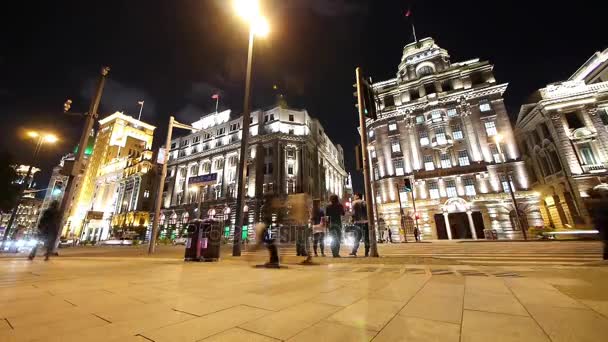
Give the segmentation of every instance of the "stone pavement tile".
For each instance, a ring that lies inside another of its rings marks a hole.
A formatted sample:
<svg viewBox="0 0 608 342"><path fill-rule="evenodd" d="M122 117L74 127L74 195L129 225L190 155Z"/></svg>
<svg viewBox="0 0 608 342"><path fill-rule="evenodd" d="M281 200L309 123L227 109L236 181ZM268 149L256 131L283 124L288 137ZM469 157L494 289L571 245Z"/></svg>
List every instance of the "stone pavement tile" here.
<svg viewBox="0 0 608 342"><path fill-rule="evenodd" d="M59 321L70 321L73 319L89 314L89 313L77 307L71 305L62 310L53 312L41 311L37 311L27 314L14 317L8 317L10 324L16 329L27 329L36 326L50 324Z"/></svg>
<svg viewBox="0 0 608 342"><path fill-rule="evenodd" d="M220 333L209 337L200 341L210 342L214 341L221 342L239 342L243 341L252 342L271 342L279 340L269 337L265 336L238 328L233 328Z"/></svg>
<svg viewBox="0 0 608 342"><path fill-rule="evenodd" d="M5 319L0 319L0 331L5 331L12 330L12 328L8 321Z"/></svg>
<svg viewBox="0 0 608 342"><path fill-rule="evenodd" d="M531 342L548 342L550 341L543 331L532 318L520 316L465 310L463 314L462 331L461 342L485 342L489 341L512 342L518 342L522 341Z"/></svg>
<svg viewBox="0 0 608 342"><path fill-rule="evenodd" d="M138 335L135 335L131 336L122 336L115 339L107 340L104 341L111 342L150 342L150 340Z"/></svg>
<svg viewBox="0 0 608 342"><path fill-rule="evenodd" d="M401 315L458 324L460 324L461 320L463 307L464 285L460 284L446 283L438 282L431 279L407 304L399 313Z"/></svg>
<svg viewBox="0 0 608 342"><path fill-rule="evenodd" d="M374 339L374 341L384 342L393 341L424 342L431 341L452 342L458 342L460 337L460 325L456 324L434 321L412 317L400 316L398 315L392 320L380 332Z"/></svg>
<svg viewBox="0 0 608 342"><path fill-rule="evenodd" d="M238 326L244 329L250 331L275 338L285 340L293 336L302 330L327 317L333 313L341 309L341 307L317 303L302 303L268 315L256 320L248 322Z"/></svg>
<svg viewBox="0 0 608 342"><path fill-rule="evenodd" d="M195 300L179 300L174 303L167 303L171 308L178 311L187 313L198 316L202 316L242 304L240 298L228 296L228 298Z"/></svg>
<svg viewBox="0 0 608 342"><path fill-rule="evenodd" d="M92 313L104 319L113 323L137 319L143 319L152 313L156 313L173 311L170 306L162 304L141 304L128 305L101 310L93 310Z"/></svg>
<svg viewBox="0 0 608 342"><path fill-rule="evenodd" d="M300 292L295 292L288 295L277 295L271 296L247 293L238 297L240 304L246 305L267 310L278 311L296 304L311 300L317 295L308 291L302 291Z"/></svg>
<svg viewBox="0 0 608 342"><path fill-rule="evenodd" d="M17 286L15 287L3 288L0 292L0 306L6 303L9 303L18 300L24 300L37 298L41 297L52 296L49 292L43 289L37 288L30 286Z"/></svg>
<svg viewBox="0 0 608 342"><path fill-rule="evenodd" d="M545 290L555 290L555 288L549 284L540 280L536 279L526 278L507 278L503 280L507 286L512 289L522 289Z"/></svg>
<svg viewBox="0 0 608 342"><path fill-rule="evenodd" d="M155 329L196 318L190 315L173 311L168 312L153 312L144 318L139 317L131 320L108 324L91 328L80 329L64 333L54 334L48 337L41 338L38 342L82 342L80 341L95 342L120 341L124 338L130 338L145 331Z"/></svg>
<svg viewBox="0 0 608 342"><path fill-rule="evenodd" d="M350 305L364 297L370 293L367 290L358 288L344 287L345 288L340 288L331 292L323 293L316 296L313 299L314 302L338 306L346 306Z"/></svg>
<svg viewBox="0 0 608 342"><path fill-rule="evenodd" d="M61 312L73 308L73 305L60 298L52 296L46 297L32 299L26 299L0 305L0 318L16 317L33 313L44 312L51 314L57 312Z"/></svg>
<svg viewBox="0 0 608 342"><path fill-rule="evenodd" d="M341 341L364 342L370 341L377 333L376 331L363 329L327 321L321 321L307 328L288 340L290 342L306 342L310 341L325 342Z"/></svg>
<svg viewBox="0 0 608 342"><path fill-rule="evenodd" d="M557 307L578 308L586 308L583 304L556 289L549 290L525 288L512 288L515 295L522 304L527 307L530 305L544 305Z"/></svg>
<svg viewBox="0 0 608 342"><path fill-rule="evenodd" d="M528 316L527 312L517 299L504 284L501 279L487 278L466 277L465 285L464 309L519 315Z"/></svg>
<svg viewBox="0 0 608 342"><path fill-rule="evenodd" d="M171 341L169 342L192 341L197 341L252 320L254 320L270 313L266 310L245 306L238 306L201 317L196 318L161 328L151 330L141 333L141 335L156 342Z"/></svg>
<svg viewBox="0 0 608 342"><path fill-rule="evenodd" d="M411 275L407 274L392 282L387 286L371 293L368 298L400 301L404 303L410 300L425 284L428 280L430 276L422 275Z"/></svg>
<svg viewBox="0 0 608 342"><path fill-rule="evenodd" d="M550 337L553 342L570 341L584 342L585 341L598 341L605 340L608 335L608 319L591 310L585 309L580 309L544 306L538 305L526 306L530 312L532 316Z"/></svg>
<svg viewBox="0 0 608 342"><path fill-rule="evenodd" d="M331 315L327 320L347 325L365 329L379 331L391 318L395 316L402 306L402 303L392 301L373 299L363 299Z"/></svg>
<svg viewBox="0 0 608 342"><path fill-rule="evenodd" d="M581 300L582 304L583 303L595 311L603 315L603 316L608 318L608 301L602 300Z"/></svg>
<svg viewBox="0 0 608 342"><path fill-rule="evenodd" d="M55 321L50 323L38 325L33 327L29 326L13 330L14 336L21 341L28 341L38 339L44 339L50 336L54 336L94 327L108 325L108 322L89 314L73 318L71 321ZM3 341L3 337L0 332L0 341Z"/></svg>
<svg viewBox="0 0 608 342"><path fill-rule="evenodd" d="M117 294L108 292L103 290L99 290L97 291L93 291L89 293L83 293L65 294L61 295L64 299L73 304L86 310L95 311L102 311L109 310L113 308L121 308L127 306L138 305L143 303L143 302Z"/></svg>
<svg viewBox="0 0 608 342"><path fill-rule="evenodd" d="M591 284L590 283L586 281L581 279L571 278L549 277L543 277L542 280L547 283L552 285L571 286L588 286Z"/></svg>

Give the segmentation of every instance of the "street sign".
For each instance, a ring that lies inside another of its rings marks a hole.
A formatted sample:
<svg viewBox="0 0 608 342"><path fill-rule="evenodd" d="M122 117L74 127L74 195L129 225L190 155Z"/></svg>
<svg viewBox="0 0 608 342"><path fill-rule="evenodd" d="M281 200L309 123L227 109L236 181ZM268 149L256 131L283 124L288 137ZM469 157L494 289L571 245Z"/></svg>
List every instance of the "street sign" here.
<svg viewBox="0 0 608 342"><path fill-rule="evenodd" d="M102 220L104 215L104 212L98 211L88 211L86 215L86 219L89 220Z"/></svg>
<svg viewBox="0 0 608 342"><path fill-rule="evenodd" d="M204 185L215 184L217 181L217 173L210 173L210 174L198 176L190 177L188 183L190 185Z"/></svg>

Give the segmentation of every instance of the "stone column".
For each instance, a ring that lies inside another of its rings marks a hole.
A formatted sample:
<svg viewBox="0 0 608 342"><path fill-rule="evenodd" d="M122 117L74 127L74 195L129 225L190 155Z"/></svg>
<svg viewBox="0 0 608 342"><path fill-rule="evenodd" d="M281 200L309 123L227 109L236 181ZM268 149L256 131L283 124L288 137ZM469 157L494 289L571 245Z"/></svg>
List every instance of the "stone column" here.
<svg viewBox="0 0 608 342"><path fill-rule="evenodd" d="M446 230L448 238L448 240L452 240L452 236L451 229L449 221L448 212L446 211L447 212L443 212L443 214L445 222Z"/></svg>
<svg viewBox="0 0 608 342"><path fill-rule="evenodd" d="M476 162L484 160L484 158L480 150L478 139L470 116L471 112L470 106L463 96L459 101L459 106L462 118L461 123L463 127L466 142L468 146L468 150L472 161Z"/></svg>
<svg viewBox="0 0 608 342"><path fill-rule="evenodd" d="M468 220L472 236L473 239L475 240L479 239L478 238L476 234L475 224L472 215L472 211L468 209L467 214Z"/></svg>
<svg viewBox="0 0 608 342"><path fill-rule="evenodd" d="M598 150L600 150L603 155L603 158L597 158L603 162L608 161L608 131L605 127L599 115L597 115L598 111L597 107L587 109L588 116L593 125L594 128L597 133L597 139L600 144L596 144Z"/></svg>

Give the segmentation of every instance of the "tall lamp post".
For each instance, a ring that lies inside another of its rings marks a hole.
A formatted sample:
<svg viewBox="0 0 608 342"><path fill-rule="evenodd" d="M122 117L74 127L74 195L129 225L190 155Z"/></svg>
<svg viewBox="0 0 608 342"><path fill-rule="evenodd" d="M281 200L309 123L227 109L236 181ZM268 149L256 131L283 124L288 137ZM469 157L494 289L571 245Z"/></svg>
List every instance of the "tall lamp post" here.
<svg viewBox="0 0 608 342"><path fill-rule="evenodd" d="M507 169L506 162L506 158L503 153L502 148L500 143L502 142L503 138L501 134L496 134L494 138L501 163L503 163L503 170L508 186L509 193L511 197L512 202L514 209L516 220L516 224L518 225L522 232L525 241L527 237L526 227L523 226L518 207L517 202L512 184L512 178Z"/></svg>
<svg viewBox="0 0 608 342"><path fill-rule="evenodd" d="M249 135L250 117L250 88L253 50L254 36L260 36L262 37L267 35L269 31L269 26L265 18L261 14L258 0L234 0L234 7L238 15L246 21L249 25L249 41L245 89L243 114L242 133L238 173L237 187L235 224L233 244L233 256L241 256L241 245L240 247L241 234L244 218L244 207L246 188L247 156Z"/></svg>
<svg viewBox="0 0 608 342"><path fill-rule="evenodd" d="M52 144L58 141L58 139L55 135L47 133L43 133L34 131L27 132L28 137L35 139L36 143L32 161L29 166L26 174L23 180L23 184L20 184L18 193L17 202L15 206L12 211L3 236L2 246L11 234L11 228L14 223L18 209L20 200L24 193L32 184L32 180L30 180L33 168L33 163L35 163L38 155L41 149L43 144Z"/></svg>

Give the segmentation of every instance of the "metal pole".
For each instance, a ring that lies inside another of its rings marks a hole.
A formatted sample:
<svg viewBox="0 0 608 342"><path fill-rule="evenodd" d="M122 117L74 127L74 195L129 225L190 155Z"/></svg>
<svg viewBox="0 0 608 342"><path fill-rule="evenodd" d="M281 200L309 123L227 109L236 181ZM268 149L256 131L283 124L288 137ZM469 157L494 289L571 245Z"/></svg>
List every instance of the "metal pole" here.
<svg viewBox="0 0 608 342"><path fill-rule="evenodd" d="M75 179L77 175L81 174L84 160L85 152L88 142L89 135L98 116L97 112L103 92L106 78L111 68L105 66L101 68L100 77L94 98L93 98L88 111L83 131L82 130L77 152L73 166L69 173L68 182L66 186L59 211L60 212L61 220L54 247L54 252L56 252L59 242L62 230L68 217L68 210L72 195L73 190L75 186Z"/></svg>
<svg viewBox="0 0 608 342"><path fill-rule="evenodd" d="M238 179L237 182L238 186L237 190L235 224L233 243L233 256L241 256L241 248L240 244L242 227L244 218L243 208L245 199L246 174L247 170L249 130L250 122L250 89L254 35L253 29L250 29L248 54L245 89L243 117L241 146L240 150Z"/></svg>
<svg viewBox="0 0 608 342"><path fill-rule="evenodd" d="M525 229L522 224L521 218L519 214L519 211L516 198L514 192L511 182L512 182L512 178L508 172L506 162L506 158L503 154L502 149L499 142L496 143L499 155L503 164L503 172L507 181L509 191L514 208L517 223L521 230L525 240L527 240L527 233Z"/></svg>
<svg viewBox="0 0 608 342"><path fill-rule="evenodd" d="M365 190L365 194L367 213L369 228L369 237L371 246L370 251L370 257L379 257L377 246L374 217L372 193L370 174L370 169L368 159L368 141L367 130L364 113L363 100L361 77L361 70L358 66L356 69L356 83L357 87L359 118L361 133L362 158Z"/></svg>
<svg viewBox="0 0 608 342"><path fill-rule="evenodd" d="M140 109L138 117L138 121L142 120L141 119L142 111L143 111L144 101L141 101L140 105Z"/></svg>
<svg viewBox="0 0 608 342"><path fill-rule="evenodd" d="M152 230L149 241L148 254L153 254L155 250L156 237L158 233L160 218L160 213L162 202L163 197L164 185L167 173L167 167L171 145L172 133L174 121L174 117L170 115L169 122L166 142L165 144L164 155L162 169L157 191L156 190L155 209L153 220L153 225Z"/></svg>

